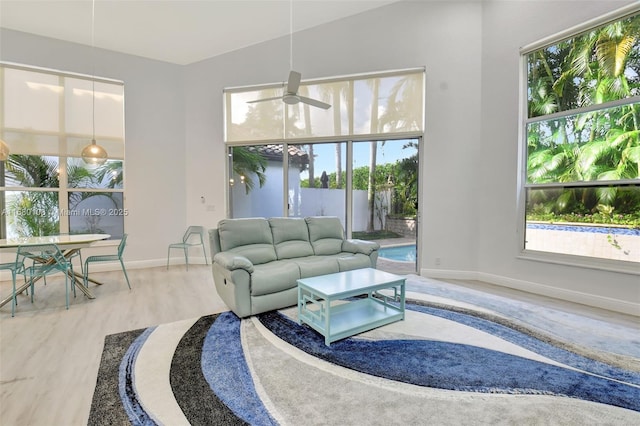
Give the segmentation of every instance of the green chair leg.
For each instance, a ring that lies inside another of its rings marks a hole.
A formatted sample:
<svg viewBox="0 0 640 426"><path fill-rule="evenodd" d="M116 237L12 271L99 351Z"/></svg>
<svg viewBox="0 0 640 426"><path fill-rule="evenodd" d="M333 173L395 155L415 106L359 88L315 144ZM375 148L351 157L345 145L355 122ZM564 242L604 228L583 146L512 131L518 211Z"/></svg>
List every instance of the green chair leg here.
<svg viewBox="0 0 640 426"><path fill-rule="evenodd" d="M12 273L12 317L14 317L15 313L15 307L17 304L16 285L16 278L15 273Z"/></svg>
<svg viewBox="0 0 640 426"><path fill-rule="evenodd" d="M120 261L124 275L128 285L129 289L131 289L131 288L127 272L126 271L124 264L121 258Z"/></svg>

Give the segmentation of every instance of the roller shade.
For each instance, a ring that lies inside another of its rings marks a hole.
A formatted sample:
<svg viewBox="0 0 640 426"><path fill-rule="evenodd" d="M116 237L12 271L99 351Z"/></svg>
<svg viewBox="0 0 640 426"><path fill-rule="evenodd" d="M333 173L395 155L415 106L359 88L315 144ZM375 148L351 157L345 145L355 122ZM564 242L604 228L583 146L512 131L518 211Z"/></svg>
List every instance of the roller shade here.
<svg viewBox="0 0 640 426"><path fill-rule="evenodd" d="M2 138L9 146L12 154L79 156L82 148L88 144L92 137L93 116L95 116L95 132L97 143L105 147L111 159L124 159L124 87L122 83L99 80L95 82L95 115L93 113L93 87L91 77L69 75L37 70L30 70L0 64L2 101L0 123L2 127Z"/></svg>
<svg viewBox="0 0 640 426"><path fill-rule="evenodd" d="M248 104L247 101L283 95L284 85L277 85L230 89L225 89L225 142L248 142L302 139L306 140L335 138L342 139L364 135L376 140L376 135L414 135L424 130L424 68L366 75L352 76L300 83L299 95L325 101L333 106L326 110L302 104L288 105L279 100Z"/></svg>

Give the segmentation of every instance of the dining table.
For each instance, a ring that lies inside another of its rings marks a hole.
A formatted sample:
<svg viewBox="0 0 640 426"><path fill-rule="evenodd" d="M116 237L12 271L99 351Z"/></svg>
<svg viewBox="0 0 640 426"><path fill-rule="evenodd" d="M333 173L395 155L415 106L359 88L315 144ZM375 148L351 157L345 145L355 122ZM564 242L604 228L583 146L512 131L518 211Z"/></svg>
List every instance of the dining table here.
<svg viewBox="0 0 640 426"><path fill-rule="evenodd" d="M82 249L90 247L99 241L105 240L111 237L109 234L63 234L59 235L20 237L0 239L0 252L17 252L18 247L41 245L42 244L56 244L60 249L64 256L68 259ZM84 286L84 275L74 271L70 277L75 286L91 299L96 298L88 288ZM16 289L16 294L20 294L26 290L31 285L31 281L28 281ZM10 295L0 300L0 307L11 301L14 295ZM88 277L88 280L96 284L101 285L102 283Z"/></svg>

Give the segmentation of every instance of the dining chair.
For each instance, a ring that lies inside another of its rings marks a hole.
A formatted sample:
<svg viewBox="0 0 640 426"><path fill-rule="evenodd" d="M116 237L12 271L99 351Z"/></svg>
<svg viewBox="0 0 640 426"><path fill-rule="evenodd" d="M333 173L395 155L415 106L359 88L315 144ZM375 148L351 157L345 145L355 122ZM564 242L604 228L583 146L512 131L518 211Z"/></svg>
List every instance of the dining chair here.
<svg viewBox="0 0 640 426"><path fill-rule="evenodd" d="M22 257L23 262L27 259L33 260L32 266L25 266L25 273L29 276L31 291L31 300L33 303L35 291L35 280L40 277L44 279L46 276L61 272L65 274L65 293L66 309L69 309L69 288L72 287L74 296L76 295L75 286L75 281L72 262L67 258L63 254L56 244L41 244L37 245L27 245L19 246L17 253L18 258Z"/></svg>
<svg viewBox="0 0 640 426"><path fill-rule="evenodd" d="M9 270L12 275L12 318L15 314L15 306L17 305L16 284L16 278L18 274L22 274L26 284L26 276L24 262L24 258L17 254L14 262L0 263L0 270Z"/></svg>
<svg viewBox="0 0 640 426"><path fill-rule="evenodd" d="M85 287L89 287L88 286L89 264L96 262L110 262L119 261L121 265L124 275L128 285L129 289L131 289L130 283L128 277L123 261L122 257L126 244L128 234L124 233L122 237L119 245L117 250L117 254L99 255L90 256L85 259L84 266L84 283Z"/></svg>
<svg viewBox="0 0 640 426"><path fill-rule="evenodd" d="M208 264L204 243L205 235L205 228L202 226L189 226L183 236L182 242L169 244L168 248L167 263L167 270L169 266L169 258L171 249L176 248L183 249L185 258L186 268L188 272L188 252L191 247L195 247L202 246L205 259L205 264Z"/></svg>
<svg viewBox="0 0 640 426"><path fill-rule="evenodd" d="M70 255L66 256L71 260L77 257L79 258L80 272L83 273L83 261L82 254L80 249L74 249L74 250ZM70 233L65 233L61 232L61 233L57 234L63 236L74 235Z"/></svg>

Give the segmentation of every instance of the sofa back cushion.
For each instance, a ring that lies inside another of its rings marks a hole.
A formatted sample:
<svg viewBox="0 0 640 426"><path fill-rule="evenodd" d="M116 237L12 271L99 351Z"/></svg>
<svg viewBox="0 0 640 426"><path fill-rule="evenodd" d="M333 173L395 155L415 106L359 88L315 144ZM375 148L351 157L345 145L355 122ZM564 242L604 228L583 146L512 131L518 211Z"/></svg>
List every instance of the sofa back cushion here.
<svg viewBox="0 0 640 426"><path fill-rule="evenodd" d="M340 253L342 249L342 244L344 237L344 233L341 222L337 217L326 216L318 217L309 217L305 218L309 231L309 238L315 255L328 255Z"/></svg>
<svg viewBox="0 0 640 426"><path fill-rule="evenodd" d="M273 239L269 223L266 219L260 218L248 218L246 219L227 219L221 220L218 224L218 232L222 251L228 251L247 257L254 265L270 262L278 259L277 258L273 243Z"/></svg>
<svg viewBox="0 0 640 426"><path fill-rule="evenodd" d="M276 253L278 259L286 259L309 256L315 254L309 240L309 233L307 224L303 218L270 218L269 221Z"/></svg>

